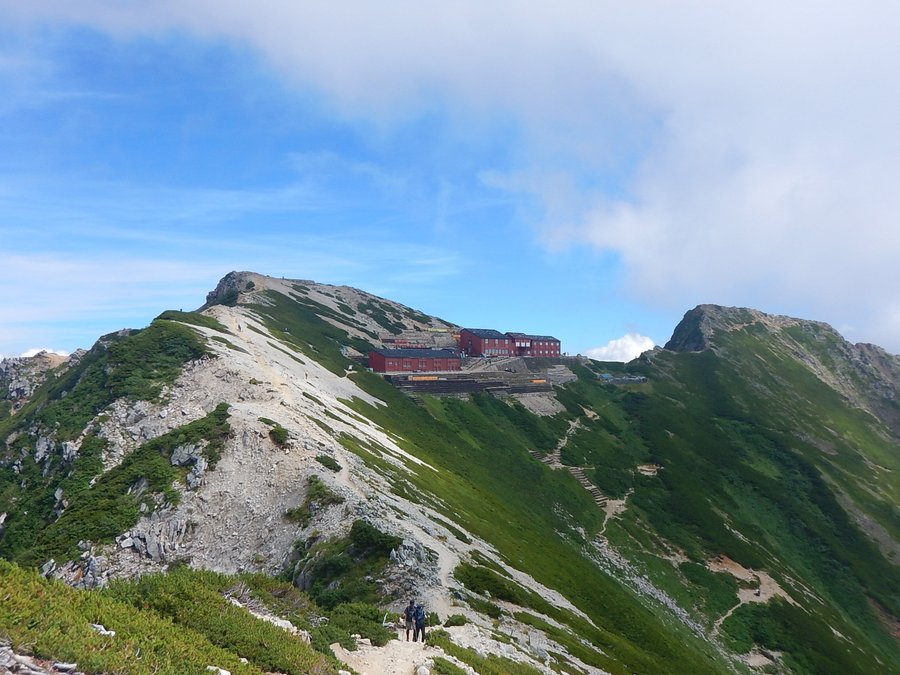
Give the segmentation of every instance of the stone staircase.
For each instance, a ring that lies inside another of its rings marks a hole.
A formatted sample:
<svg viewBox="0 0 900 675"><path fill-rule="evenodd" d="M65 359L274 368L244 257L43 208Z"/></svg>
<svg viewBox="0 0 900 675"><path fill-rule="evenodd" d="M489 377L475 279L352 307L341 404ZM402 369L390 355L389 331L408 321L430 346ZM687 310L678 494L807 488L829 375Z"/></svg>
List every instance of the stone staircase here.
<svg viewBox="0 0 900 675"><path fill-rule="evenodd" d="M555 465L558 460L556 453L541 453L535 450L529 450L529 454L535 459L553 468L557 468Z"/></svg>
<svg viewBox="0 0 900 675"><path fill-rule="evenodd" d="M588 492L590 492L596 504L601 508L605 508L609 499L603 494L601 490L588 479L585 473L585 467L564 466ZM535 459L553 468L562 468L559 462L558 453L549 453L543 454L533 450L529 450L529 454Z"/></svg>
<svg viewBox="0 0 900 675"><path fill-rule="evenodd" d="M608 498L585 476L585 467L567 467L568 471L572 474L581 485L590 492L593 497L595 502L599 507L604 508L607 504Z"/></svg>
<svg viewBox="0 0 900 675"><path fill-rule="evenodd" d="M579 418L571 421L568 429L556 448L551 452L544 454L532 449L528 453L535 459L547 465L552 469L559 469L564 468L569 471L584 488L589 491L598 507L605 508L609 499L588 478L585 473L586 467L579 467L564 465L561 461L561 451L568 442L570 438L582 425Z"/></svg>

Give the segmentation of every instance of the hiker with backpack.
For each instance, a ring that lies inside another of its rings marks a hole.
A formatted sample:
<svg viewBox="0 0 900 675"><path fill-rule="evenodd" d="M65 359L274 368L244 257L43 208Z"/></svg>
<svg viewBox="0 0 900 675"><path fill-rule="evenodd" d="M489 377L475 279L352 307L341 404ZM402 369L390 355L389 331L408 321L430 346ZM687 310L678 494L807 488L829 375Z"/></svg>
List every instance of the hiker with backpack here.
<svg viewBox="0 0 900 675"><path fill-rule="evenodd" d="M424 644L426 636L425 632L426 616L424 608L420 603L415 608L414 619L415 623L414 638L414 642L418 640L418 639L421 634L421 640Z"/></svg>
<svg viewBox="0 0 900 675"><path fill-rule="evenodd" d="M414 599L410 599L408 606L404 608L403 613L402 613L405 620L406 636L406 640L409 641L410 637L410 630L413 629L415 621L415 612L416 608Z"/></svg>

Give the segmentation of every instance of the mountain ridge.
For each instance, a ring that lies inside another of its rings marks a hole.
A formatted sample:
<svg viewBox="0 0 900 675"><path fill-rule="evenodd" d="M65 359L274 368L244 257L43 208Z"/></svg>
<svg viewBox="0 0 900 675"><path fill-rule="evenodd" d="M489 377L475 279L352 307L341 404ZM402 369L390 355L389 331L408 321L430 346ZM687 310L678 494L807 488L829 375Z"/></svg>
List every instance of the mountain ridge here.
<svg viewBox="0 0 900 675"><path fill-rule="evenodd" d="M569 363L576 381L553 388L554 407L537 416L515 396L408 397L368 372L353 358L406 334L447 342L455 325L356 289L233 271L222 280L198 312L165 312L145 330L105 337L78 362L47 380L17 412L0 418L7 449L3 459L0 549L84 588L183 564L225 572L285 573L325 603L355 587L395 608L414 592L443 616L461 612L482 632L496 620L517 647L508 653L543 672L562 667L584 672L741 672L766 667L785 672L818 672L825 657L849 673L891 660L891 639L881 633L896 620L897 467L894 406L896 356L847 343L825 324L705 305L690 311L666 345L629 364ZM386 566L369 574L378 584L324 572L359 520L398 538ZM92 504L116 480L126 488L136 519L85 540L67 514L91 514ZM826 624L860 644L855 667ZM18 505L27 503L47 520L25 520ZM603 374L636 376L620 385L604 384ZM581 647L562 638L561 627L582 637ZM762 628L780 625L778 640Z"/></svg>
<svg viewBox="0 0 900 675"><path fill-rule="evenodd" d="M852 405L866 410L876 417L886 419L895 433L900 433L900 406L897 399L897 392L900 387L900 356L893 355L877 345L866 343L850 343L827 323L765 313L754 309L711 305L700 305L686 313L664 348L671 351L686 352L720 349L716 338L724 333L749 329L761 329L777 340L797 359L803 362L827 385L841 392ZM822 346L834 351L839 350L841 358L822 358Z"/></svg>

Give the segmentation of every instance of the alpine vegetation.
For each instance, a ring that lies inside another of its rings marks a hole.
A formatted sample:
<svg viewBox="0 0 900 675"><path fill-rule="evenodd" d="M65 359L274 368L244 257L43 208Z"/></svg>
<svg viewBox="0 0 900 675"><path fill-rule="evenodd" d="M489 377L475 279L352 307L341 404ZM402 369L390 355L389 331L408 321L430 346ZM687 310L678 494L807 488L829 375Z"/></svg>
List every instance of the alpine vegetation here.
<svg viewBox="0 0 900 675"><path fill-rule="evenodd" d="M83 672L337 673L341 670L452 673L900 673L900 519L900 438L900 359L875 346L849 344L827 324L705 304L688 312L667 343L626 364L563 356L553 337L465 328L357 289L232 271L195 312L165 311L147 327L101 337L92 348L66 358L0 361L0 666L28 661L34 672L53 672L55 662Z"/></svg>

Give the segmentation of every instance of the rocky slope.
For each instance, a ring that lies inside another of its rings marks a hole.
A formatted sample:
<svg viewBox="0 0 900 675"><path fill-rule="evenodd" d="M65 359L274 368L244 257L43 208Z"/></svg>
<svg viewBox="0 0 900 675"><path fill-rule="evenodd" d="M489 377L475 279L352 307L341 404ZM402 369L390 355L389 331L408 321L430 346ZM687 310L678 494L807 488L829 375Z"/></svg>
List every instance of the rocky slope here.
<svg viewBox="0 0 900 675"><path fill-rule="evenodd" d="M32 357L13 357L0 360L0 404L4 405L7 414L18 410L22 405L46 379L50 372L59 367L79 359L83 352L78 352L70 357L66 357L53 353L42 351Z"/></svg>
<svg viewBox="0 0 900 675"><path fill-rule="evenodd" d="M298 356L297 348L278 340L253 309L235 301L266 304L265 291L308 302L330 324L380 347L397 335L407 334L431 340L438 346L447 343L452 325L352 288L321 285L310 281L278 280L251 273L231 273L208 296L203 315L215 320L215 328L193 325L206 339L212 354L187 363L175 382L155 401L118 399L88 422L107 443L101 458L105 472L114 468L142 444L204 417L222 402L228 402L231 434L214 472L197 471L198 448L183 448L172 456L173 463L193 466L185 485L179 485L178 505L165 504L147 513L110 545L80 544L84 554L76 560L48 560L42 570L83 589L104 586L111 577L132 576L182 562L225 573L259 571L274 574L284 572L295 552L295 543L311 535L328 538L346 536L352 521L362 518L403 539L382 589L399 607L412 595L443 616L462 610L454 608L453 594L462 586L452 576L453 569L473 550L496 560L492 546L467 532L460 541L460 527L443 526L436 511L393 494L390 483L335 440L343 436L383 448L386 460L413 470L435 470L399 446L396 437L357 415L345 402L352 399L384 405L348 379L313 360ZM317 514L308 527L301 528L285 519L283 514L303 503L310 475L318 475L344 502ZM20 402L42 382L43 356L31 367L10 363L9 372L34 374L31 379L17 376L15 393ZM50 430L35 427L38 465L48 466L58 443ZM522 575L524 583L562 607L576 608L557 593ZM508 650L500 642L490 649L526 660L545 651L536 637L531 651ZM276 443L270 435L273 421L288 431L286 442ZM334 474L315 459L324 456L336 460L342 469ZM470 641L483 647L493 641L472 630ZM68 495L61 489L53 494L62 513ZM66 446L72 455L79 453L78 440Z"/></svg>
<svg viewBox="0 0 900 675"><path fill-rule="evenodd" d="M21 364L3 365L15 375L16 404L0 420L6 444L0 475L0 551L85 589L182 563L227 573L290 574L299 587L314 591L329 541L342 541L361 520L398 539L389 564L372 579L386 607L398 610L412 594L441 616L464 615L470 623L451 632L454 641L479 653L500 654L542 672L742 672L762 668L797 672L864 672L873 664L888 668L895 654L897 540L898 359L871 345L849 345L827 325L747 310L703 305L688 313L666 346L625 367L612 364L571 365L578 378L527 404L487 397L410 400L363 371L357 356L398 339L440 346L452 344L454 325L355 289L234 272L224 277L198 313L166 312L145 331L109 336L40 383ZM84 526L98 511L96 499L119 485L127 518ZM228 434L215 433L220 417L226 403ZM329 578L329 588L338 591L349 582ZM817 654L836 665L822 671ZM610 370L621 385L603 384ZM857 650L846 662L846 640Z"/></svg>

